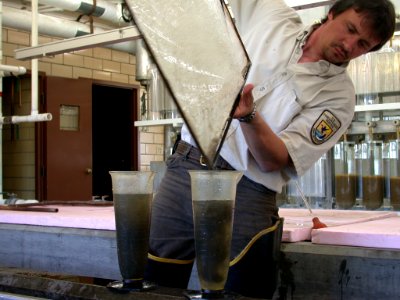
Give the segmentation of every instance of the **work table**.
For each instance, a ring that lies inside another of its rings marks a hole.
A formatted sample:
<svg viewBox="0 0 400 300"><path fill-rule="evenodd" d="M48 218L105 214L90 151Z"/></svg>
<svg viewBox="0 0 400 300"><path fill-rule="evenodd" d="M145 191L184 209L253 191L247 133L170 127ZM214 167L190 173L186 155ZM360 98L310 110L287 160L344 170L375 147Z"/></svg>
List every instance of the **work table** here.
<svg viewBox="0 0 400 300"><path fill-rule="evenodd" d="M109 279L120 279L115 238L115 226L112 206L102 207L69 207L59 206L59 213L41 213L0 211L0 268L15 268ZM399 245L394 237L391 248L341 245L332 245L313 243L312 238L317 236L315 231L309 228L309 216L302 211L297 213L293 210L279 210L288 226L285 230L288 235L294 226L311 235L311 240L288 242L284 239L281 247L283 256L282 273L285 279L279 283L287 287L288 291L295 286L294 299L309 299L313 293L321 299L340 299L338 292L353 299L396 299L393 295L400 295L400 254ZM334 219L333 211L315 212L320 215L321 221L325 221L329 227L316 231L334 234L340 227L342 232L346 232L349 220L343 217L348 212L336 211L342 223ZM362 225L368 222L383 222L392 218L399 218L396 212L381 212L371 217L367 214L359 214L352 220L362 232ZM195 277L189 284L189 288L197 289ZM339 222L339 226L333 226L334 221ZM397 228L391 228L391 232L395 232ZM384 243L384 236L379 243Z"/></svg>

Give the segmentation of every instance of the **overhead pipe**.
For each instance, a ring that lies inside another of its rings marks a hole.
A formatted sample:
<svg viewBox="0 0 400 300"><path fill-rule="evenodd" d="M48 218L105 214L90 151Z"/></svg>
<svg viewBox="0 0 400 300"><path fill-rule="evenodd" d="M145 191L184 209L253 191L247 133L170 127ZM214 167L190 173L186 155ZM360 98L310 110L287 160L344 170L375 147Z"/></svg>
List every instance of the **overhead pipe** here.
<svg viewBox="0 0 400 300"><path fill-rule="evenodd" d="M16 66L4 65L0 64L0 77L13 76L21 75L26 73L26 68L21 66ZM0 37L1 38L1 35ZM1 42L1 39L0 40Z"/></svg>
<svg viewBox="0 0 400 300"><path fill-rule="evenodd" d="M37 114L32 113L31 115L19 116L4 117L4 122L5 124L10 123L14 124L21 123L32 122L36 122L51 121L52 119L52 114L50 113L40 113L42 114L35 113Z"/></svg>
<svg viewBox="0 0 400 300"><path fill-rule="evenodd" d="M90 28L86 25L78 22L70 21L54 17L48 16L41 14L39 19L37 23L38 27L41 34L62 38L69 38L90 33ZM32 23L31 24L32 17L32 13L26 10L20 10L10 7L4 7L3 26L17 29L25 31L31 31Z"/></svg>
<svg viewBox="0 0 400 300"><path fill-rule="evenodd" d="M150 55L146 47L143 39L139 39L136 43L135 54L136 52L136 79L143 84L146 85L150 79L150 70L151 62Z"/></svg>
<svg viewBox="0 0 400 300"><path fill-rule="evenodd" d="M85 24L40 14L39 13L38 24L38 30L40 34L64 39L76 37L89 34L91 33L90 26ZM24 31L30 31L32 26L31 21L32 17L30 12L25 10L23 11L9 7L4 7L3 24L4 27L12 28ZM130 53L135 55L136 47L135 41L129 41L110 45L105 47L120 51ZM94 29L94 33L104 32L106 30L96 27Z"/></svg>
<svg viewBox="0 0 400 300"><path fill-rule="evenodd" d="M130 25L128 20L122 15L122 4L113 4L109 1L99 0L95 1L91 0L39 0L39 3L66 10L75 12L79 12L86 15L91 15L105 20L114 24L118 26L123 25Z"/></svg>

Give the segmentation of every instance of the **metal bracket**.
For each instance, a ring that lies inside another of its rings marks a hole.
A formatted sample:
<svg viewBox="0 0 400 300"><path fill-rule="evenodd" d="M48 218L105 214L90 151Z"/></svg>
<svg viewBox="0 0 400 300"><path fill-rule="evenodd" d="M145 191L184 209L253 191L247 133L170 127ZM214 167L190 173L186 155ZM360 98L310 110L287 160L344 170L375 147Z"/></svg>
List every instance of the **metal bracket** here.
<svg viewBox="0 0 400 300"><path fill-rule="evenodd" d="M52 56L63 53L101 46L133 40L141 38L141 36L136 26L129 26L122 28L103 32L85 35L69 39L62 40L44 44L36 46L18 49L15 50L15 58L21 60L26 60L44 57L48 56Z"/></svg>

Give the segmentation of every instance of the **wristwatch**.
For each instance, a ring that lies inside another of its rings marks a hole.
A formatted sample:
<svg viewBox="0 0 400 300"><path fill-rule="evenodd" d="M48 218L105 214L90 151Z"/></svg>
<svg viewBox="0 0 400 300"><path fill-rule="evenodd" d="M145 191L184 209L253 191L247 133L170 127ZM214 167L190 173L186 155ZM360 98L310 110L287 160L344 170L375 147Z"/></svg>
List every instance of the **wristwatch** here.
<svg viewBox="0 0 400 300"><path fill-rule="evenodd" d="M238 118L239 122L243 122L248 123L253 119L254 119L256 112L256 104L253 104L253 108L252 112L242 117Z"/></svg>

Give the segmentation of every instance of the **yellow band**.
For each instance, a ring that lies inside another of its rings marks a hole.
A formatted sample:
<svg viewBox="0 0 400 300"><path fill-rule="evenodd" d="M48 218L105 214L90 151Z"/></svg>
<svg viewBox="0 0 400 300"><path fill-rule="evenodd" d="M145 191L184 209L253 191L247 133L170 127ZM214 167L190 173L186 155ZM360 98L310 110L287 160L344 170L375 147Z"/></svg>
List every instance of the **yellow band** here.
<svg viewBox="0 0 400 300"><path fill-rule="evenodd" d="M252 239L246 246L239 254L239 255L234 258L230 263L229 265L230 267L236 264L248 251L256 241L264 235L270 232L275 231L278 227L281 221L279 219L273 226L265 229L261 231L256 235L252 238Z"/></svg>
<svg viewBox="0 0 400 300"><path fill-rule="evenodd" d="M182 265L186 264L190 264L194 262L194 259L188 260L181 260L177 259L163 258L155 256L149 253L148 254L148 258L155 261L165 263L178 264Z"/></svg>

